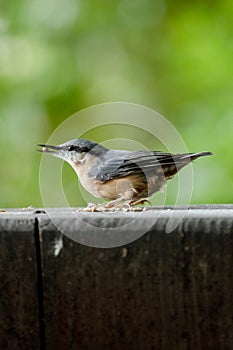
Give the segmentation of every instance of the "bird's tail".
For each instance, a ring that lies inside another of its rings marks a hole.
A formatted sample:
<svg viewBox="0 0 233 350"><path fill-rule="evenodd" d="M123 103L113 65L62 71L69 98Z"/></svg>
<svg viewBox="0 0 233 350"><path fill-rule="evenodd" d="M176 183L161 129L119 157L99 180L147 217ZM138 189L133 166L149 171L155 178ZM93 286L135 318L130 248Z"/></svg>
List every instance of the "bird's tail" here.
<svg viewBox="0 0 233 350"><path fill-rule="evenodd" d="M200 157L212 155L212 152L201 152L197 153L193 153L179 154L172 155L172 161L171 159L169 163L167 160L165 165L165 162L161 163L162 169L163 167L164 173L166 178L171 178L180 170L191 162Z"/></svg>
<svg viewBox="0 0 233 350"><path fill-rule="evenodd" d="M189 153L185 154L181 157L181 159L185 159L188 158L192 160L190 161L192 161L200 157L213 155L213 153L211 152L206 151L206 152L193 153Z"/></svg>

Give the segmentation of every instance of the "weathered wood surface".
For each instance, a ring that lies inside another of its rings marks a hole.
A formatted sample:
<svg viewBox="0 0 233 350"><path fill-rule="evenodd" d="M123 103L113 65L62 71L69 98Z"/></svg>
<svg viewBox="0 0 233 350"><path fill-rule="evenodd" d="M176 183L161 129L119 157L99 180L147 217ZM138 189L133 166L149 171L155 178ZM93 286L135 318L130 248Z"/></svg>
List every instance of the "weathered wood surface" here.
<svg viewBox="0 0 233 350"><path fill-rule="evenodd" d="M216 349L229 350L233 348L233 206L227 206L209 206L195 207L189 210L188 214L172 233L165 233L169 211L152 208L134 224L138 230L145 227L160 211L160 216L147 233L135 241L124 246L106 249L85 246L75 242L68 237L74 237L82 238L90 234L90 229L75 216L72 209L52 209L48 214L34 214L28 211L36 220L40 256L38 260L41 269L40 296L44 301L36 304L41 310L35 310L33 317L25 308L33 299L33 287L20 295L22 308L16 309L13 321L11 317L11 305L5 306L4 316L0 312L0 327L5 322L13 328L21 330L17 321L22 318L21 328L26 324L31 324L31 332L37 335L34 340L41 349L58 350L69 349L133 349L188 349ZM93 225L93 234L97 239L103 228L119 225L119 220L129 220L138 213L109 214L86 213L77 215ZM6 286L5 299L9 288L8 274L1 273L0 278ZM30 267L25 264L25 270L17 272L25 278L26 271L32 271L35 266L32 260ZM6 240L6 233L2 234L4 225L0 216L0 240ZM3 215L14 222L16 213L12 211ZM17 240L17 232L9 230L7 234ZM68 238L57 230L62 224ZM0 270L9 269L10 265L0 263ZM30 278L29 285L37 284L37 279ZM1 337L10 337L5 327ZM181 215L183 208L177 208L175 216ZM38 334L45 338L39 343ZM14 285L18 278L13 273ZM130 240L132 232L126 232ZM43 329L38 332L38 323ZM28 345L25 349L36 348ZM8 348L20 349L20 347L3 347ZM23 253L21 265L24 267ZM37 318L34 324L31 317ZM15 340L12 332L11 341ZM21 317L27 313L26 319Z"/></svg>
<svg viewBox="0 0 233 350"><path fill-rule="evenodd" d="M0 213L0 350L10 349L14 350L27 349L40 349L39 328L38 298L37 279L37 269L36 252L34 232L35 230L35 219L29 214L15 214L5 215L5 213Z"/></svg>

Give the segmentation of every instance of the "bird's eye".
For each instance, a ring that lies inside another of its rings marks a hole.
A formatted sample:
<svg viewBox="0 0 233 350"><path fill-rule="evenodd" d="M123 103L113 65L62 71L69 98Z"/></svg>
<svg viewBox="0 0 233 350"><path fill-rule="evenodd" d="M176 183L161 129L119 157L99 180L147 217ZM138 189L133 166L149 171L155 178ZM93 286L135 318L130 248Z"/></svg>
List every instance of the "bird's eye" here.
<svg viewBox="0 0 233 350"><path fill-rule="evenodd" d="M72 145L68 147L68 151L74 151L75 149L75 147L76 146Z"/></svg>

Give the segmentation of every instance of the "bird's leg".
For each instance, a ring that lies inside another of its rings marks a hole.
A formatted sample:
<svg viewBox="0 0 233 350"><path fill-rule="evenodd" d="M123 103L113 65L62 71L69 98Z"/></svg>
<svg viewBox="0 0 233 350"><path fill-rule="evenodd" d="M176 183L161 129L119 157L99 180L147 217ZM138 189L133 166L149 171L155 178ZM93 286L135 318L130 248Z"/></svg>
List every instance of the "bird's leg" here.
<svg viewBox="0 0 233 350"><path fill-rule="evenodd" d="M120 201L121 202L122 201L122 197L118 197L118 198L109 202L106 202L104 205L105 208L112 208L118 205Z"/></svg>
<svg viewBox="0 0 233 350"><path fill-rule="evenodd" d="M110 202L107 202L104 206L104 208L109 209L111 208L117 210L121 209L125 211L140 211L140 209L145 209L143 208L133 208L136 206L140 204L148 203L150 206L152 205L150 201L146 198L143 198L135 200L136 199L131 199L125 200L123 196L121 196L116 199ZM121 202L123 203L120 203Z"/></svg>

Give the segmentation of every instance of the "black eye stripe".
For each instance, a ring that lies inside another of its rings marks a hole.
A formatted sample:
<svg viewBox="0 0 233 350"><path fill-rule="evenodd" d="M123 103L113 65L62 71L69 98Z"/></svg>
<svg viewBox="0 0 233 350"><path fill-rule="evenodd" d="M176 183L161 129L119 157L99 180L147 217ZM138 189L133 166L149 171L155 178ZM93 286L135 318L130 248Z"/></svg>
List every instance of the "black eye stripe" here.
<svg viewBox="0 0 233 350"><path fill-rule="evenodd" d="M69 152L72 151L83 152L87 152L91 150L86 147L79 147L72 145L70 146L68 146L67 149Z"/></svg>

